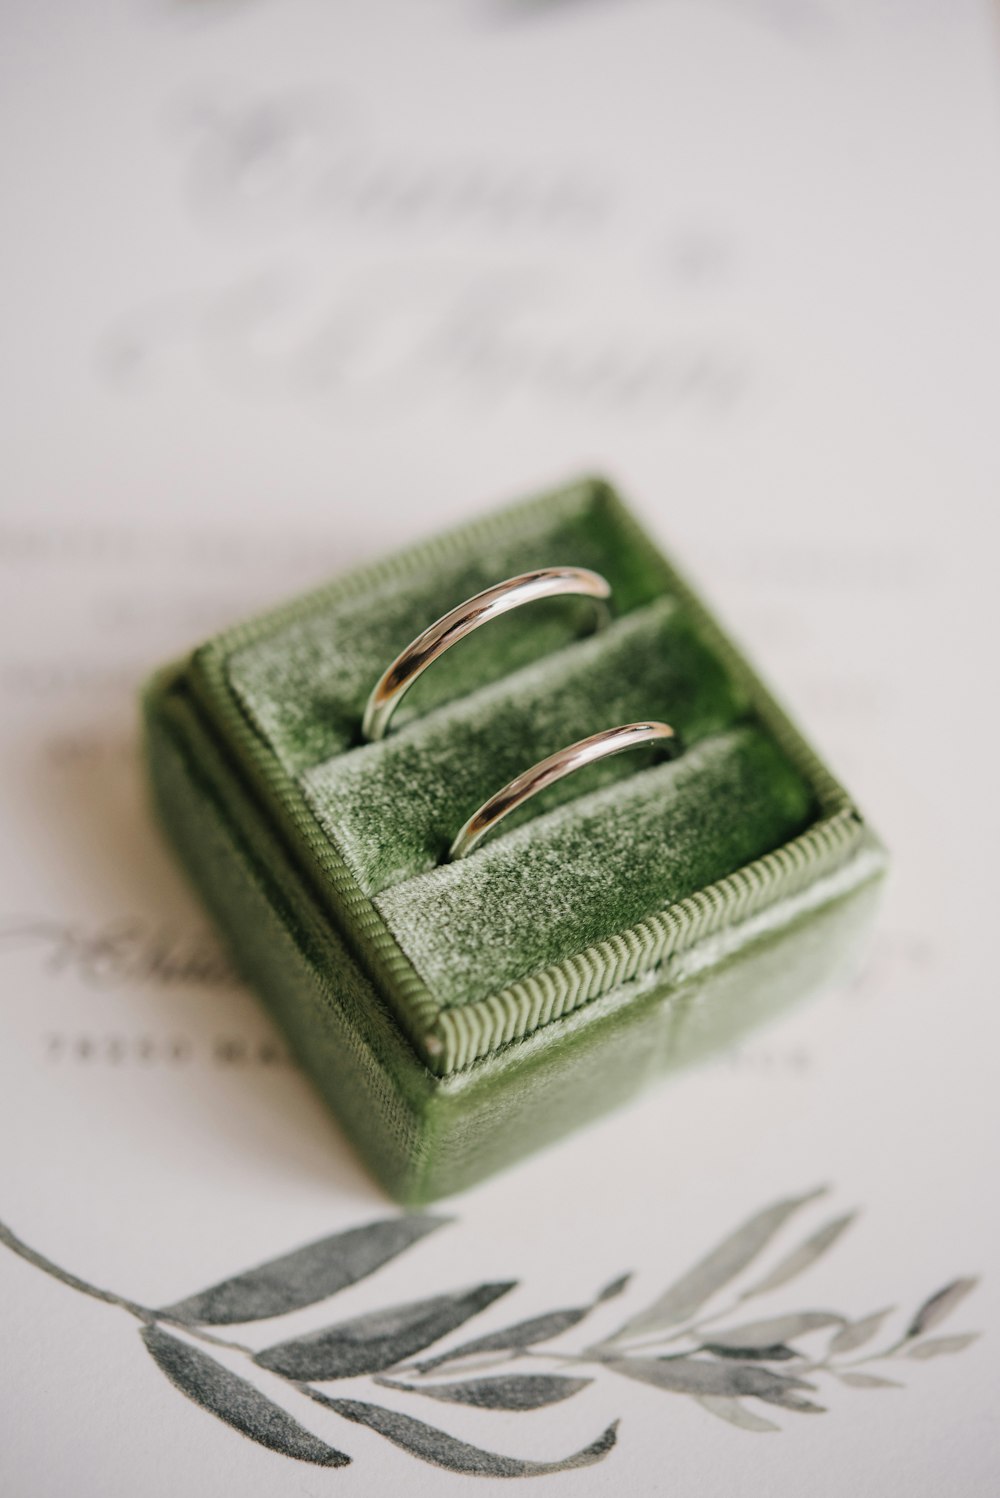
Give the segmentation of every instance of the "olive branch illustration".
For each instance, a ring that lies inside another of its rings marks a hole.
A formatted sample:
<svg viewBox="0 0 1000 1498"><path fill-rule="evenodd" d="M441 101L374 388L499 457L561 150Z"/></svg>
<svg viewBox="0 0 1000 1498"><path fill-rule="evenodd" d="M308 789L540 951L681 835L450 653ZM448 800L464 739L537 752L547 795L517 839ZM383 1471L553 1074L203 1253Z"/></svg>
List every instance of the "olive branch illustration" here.
<svg viewBox="0 0 1000 1498"><path fill-rule="evenodd" d="M741 1321L743 1303L785 1287L829 1250L857 1217L853 1211L827 1220L755 1278L748 1273L795 1215L825 1193L822 1189L774 1203L752 1216L648 1305L612 1332L574 1352L550 1346L626 1290L632 1276L621 1275L585 1304L537 1315L423 1356L518 1285L516 1281L491 1282L366 1313L259 1349L220 1334L218 1327L247 1326L319 1304L364 1279L452 1219L430 1215L399 1215L322 1238L162 1308L152 1309L92 1284L57 1266L0 1224L0 1241L28 1262L79 1292L118 1307L138 1319L142 1342L160 1371L188 1398L248 1438L282 1455L327 1467L345 1466L351 1458L301 1425L288 1411L204 1349L228 1349L283 1381L289 1391L342 1418L369 1428L413 1456L459 1474L498 1477L539 1476L592 1464L605 1458L616 1443L617 1420L585 1448L554 1462L527 1460L487 1451L397 1409L331 1393L326 1386L362 1376L398 1395L487 1410L528 1412L560 1404L594 1382L594 1373L616 1375L693 1399L707 1412L747 1432L779 1430L760 1409L822 1414L824 1407L810 1398L822 1374L854 1390L903 1387L884 1370L960 1351L975 1340L975 1333L927 1337L977 1285L974 1277L957 1278L928 1298L879 1351L868 1350L895 1312L890 1307L855 1318L825 1310L785 1312Z"/></svg>

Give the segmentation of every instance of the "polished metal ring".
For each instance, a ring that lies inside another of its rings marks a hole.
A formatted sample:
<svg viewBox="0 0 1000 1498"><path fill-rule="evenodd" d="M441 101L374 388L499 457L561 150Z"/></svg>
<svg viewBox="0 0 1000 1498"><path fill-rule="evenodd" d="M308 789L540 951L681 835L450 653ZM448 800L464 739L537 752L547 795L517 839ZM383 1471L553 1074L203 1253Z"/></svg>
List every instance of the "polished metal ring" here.
<svg viewBox="0 0 1000 1498"><path fill-rule="evenodd" d="M521 574L484 590L444 615L412 641L396 658L379 679L368 698L362 721L362 735L368 741L377 741L385 736L393 713L406 692L429 665L453 645L489 621L526 603L561 595L573 595L605 600L610 596L610 585L602 576L584 567L552 567Z"/></svg>
<svg viewBox="0 0 1000 1498"><path fill-rule="evenodd" d="M448 857L452 861L466 857L498 823L534 795L578 769L630 749L650 743L675 738L674 729L666 722L652 721L634 723L609 729L580 740L543 760L511 781L486 801L464 824L452 842Z"/></svg>

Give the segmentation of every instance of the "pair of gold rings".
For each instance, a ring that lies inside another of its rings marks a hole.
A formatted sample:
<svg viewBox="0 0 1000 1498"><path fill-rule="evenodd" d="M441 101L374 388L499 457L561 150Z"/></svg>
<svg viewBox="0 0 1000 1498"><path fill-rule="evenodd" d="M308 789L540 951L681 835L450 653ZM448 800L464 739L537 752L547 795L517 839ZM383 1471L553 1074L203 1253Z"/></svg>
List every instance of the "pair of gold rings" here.
<svg viewBox="0 0 1000 1498"><path fill-rule="evenodd" d="M597 602L603 617L603 605L612 592L606 579L587 568L555 567L524 573L490 587L442 616L413 640L391 663L373 688L366 705L362 723L362 736L371 743L384 738L396 708L413 683L445 651L487 622L529 602L565 595L589 597ZM666 722L648 721L618 726L577 741L526 770L495 793L466 821L453 840L447 857L452 861L465 857L506 817L530 798L576 770L631 748L674 738L674 729Z"/></svg>

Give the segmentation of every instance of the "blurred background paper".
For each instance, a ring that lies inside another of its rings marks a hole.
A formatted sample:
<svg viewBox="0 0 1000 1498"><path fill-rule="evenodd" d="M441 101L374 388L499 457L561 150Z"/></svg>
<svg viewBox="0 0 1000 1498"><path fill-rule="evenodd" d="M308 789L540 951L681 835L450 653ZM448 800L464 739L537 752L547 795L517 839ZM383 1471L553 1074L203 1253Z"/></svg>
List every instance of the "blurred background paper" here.
<svg viewBox="0 0 1000 1498"><path fill-rule="evenodd" d="M10 1495L140 1494L452 1492L462 1478L422 1459L413 1425L358 1423L358 1401L404 1415L477 1449L544 1464L590 1449L587 1465L529 1480L571 1493L993 1494L998 1468L991 1341L998 1305L995 875L997 399L1000 387L1000 70L995 11L982 0L560 0L423 0L406 4L134 1L86 8L52 1L6 8L1 25L5 328L0 384L5 479L0 510L2 1173L5 1434L0 1469ZM221 626L445 524L594 468L607 471L701 585L865 806L894 855L894 874L865 974L726 1055L439 1211L450 1219L326 1303L293 1306L289 1320L217 1335L259 1349L337 1321L476 1286L518 1284L441 1342L447 1348L551 1311L584 1307L626 1271L635 1277L541 1355L470 1372L592 1380L538 1409L480 1409L377 1386L369 1376L324 1386L354 1410L324 1408L229 1346L210 1355L297 1422L288 1427L200 1363L210 1344L181 1333L182 1354L136 1335L136 1307L172 1305L249 1267L393 1215L293 1066L256 1001L236 983L148 816L137 755L137 687L151 669ZM750 1379L745 1399L567 1359L641 1314L738 1225L758 1222L738 1243L710 1336L763 1320L771 1343L795 1345L757 1365L815 1388ZM243 1435L203 1406L243 1400ZM438 1433L422 1455L473 1470ZM503 1466L484 1464L478 1490L501 1491ZM109 1297L59 1281L52 1263Z"/></svg>

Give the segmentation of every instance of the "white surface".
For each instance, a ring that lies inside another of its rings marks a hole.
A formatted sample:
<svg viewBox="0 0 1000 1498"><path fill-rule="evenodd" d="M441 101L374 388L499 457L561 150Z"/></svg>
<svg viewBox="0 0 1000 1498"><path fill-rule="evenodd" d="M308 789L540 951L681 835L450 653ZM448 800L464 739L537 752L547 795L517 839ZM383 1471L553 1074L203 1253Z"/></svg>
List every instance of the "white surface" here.
<svg viewBox="0 0 1000 1498"><path fill-rule="evenodd" d="M202 918L149 822L135 758L135 689L150 668L216 628L396 544L586 469L606 468L717 604L867 809L895 858L868 976L576 1138L448 1205L456 1221L297 1328L488 1278L518 1278L522 1286L467 1328L478 1332L582 1299L627 1268L638 1276L606 1325L636 1311L752 1211L825 1181L833 1190L802 1222L861 1204L865 1215L774 1309L898 1310L898 1325L931 1290L997 1264L995 574L1000 307L1000 129L995 15L979 0L752 0L696 4L439 0L397 5L133 2L7 7L0 46L6 323L0 383L4 462L0 557L3 842L0 851L2 1217L29 1244L76 1274L144 1303L161 1303L387 1209L245 992L192 973L166 978L154 950L211 958ZM491 1449L550 1460L585 1444L621 1414L619 1445L598 1467L536 1481L567 1493L985 1495L997 1491L996 1374L988 1336L955 1356L900 1365L906 1391L823 1387L823 1417L770 1409L783 1433L766 1439L724 1425L689 1400L605 1374L572 1402L518 1417L412 1400L411 1413ZM0 1249L4 1312L2 1484L12 1498L74 1495L449 1492L462 1482L307 1404L296 1416L355 1458L345 1470L316 1469L262 1450L187 1402L152 1365L124 1311L90 1300ZM992 1273L941 1331L993 1330L998 1279Z"/></svg>

